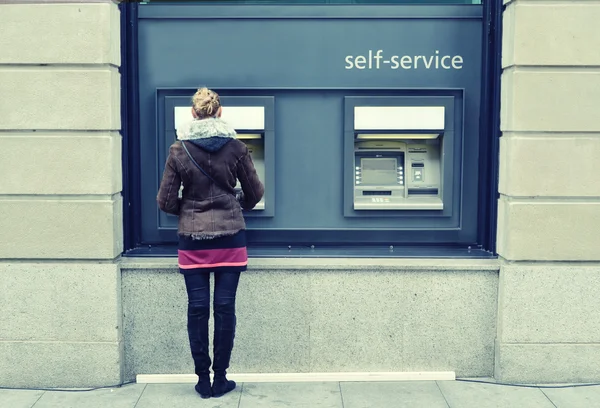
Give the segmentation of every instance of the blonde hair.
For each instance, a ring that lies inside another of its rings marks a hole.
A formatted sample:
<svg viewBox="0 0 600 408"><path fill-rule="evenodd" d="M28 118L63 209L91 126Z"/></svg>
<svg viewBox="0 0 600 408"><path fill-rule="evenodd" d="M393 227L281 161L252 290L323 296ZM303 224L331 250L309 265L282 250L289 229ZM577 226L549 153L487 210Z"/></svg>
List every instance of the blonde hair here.
<svg viewBox="0 0 600 408"><path fill-rule="evenodd" d="M221 107L219 95L215 92L209 89L204 87L197 90L195 94L192 99L192 106L195 112L199 119L203 119L215 116L218 112L219 108Z"/></svg>

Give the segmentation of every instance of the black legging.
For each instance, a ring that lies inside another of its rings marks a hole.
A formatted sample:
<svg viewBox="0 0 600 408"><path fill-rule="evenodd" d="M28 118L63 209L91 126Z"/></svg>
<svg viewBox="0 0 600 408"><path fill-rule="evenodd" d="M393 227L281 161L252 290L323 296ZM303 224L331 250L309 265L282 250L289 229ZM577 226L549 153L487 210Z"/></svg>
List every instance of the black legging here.
<svg viewBox="0 0 600 408"><path fill-rule="evenodd" d="M214 308L214 327L213 352L214 356L213 369L215 376L224 376L228 368L234 341L236 324L235 305L236 294L241 272L227 272L221 271L215 273ZM210 313L210 272L185 275L185 280L188 297L188 333L191 351L195 366L196 375L208 374L211 362L208 350L208 324Z"/></svg>

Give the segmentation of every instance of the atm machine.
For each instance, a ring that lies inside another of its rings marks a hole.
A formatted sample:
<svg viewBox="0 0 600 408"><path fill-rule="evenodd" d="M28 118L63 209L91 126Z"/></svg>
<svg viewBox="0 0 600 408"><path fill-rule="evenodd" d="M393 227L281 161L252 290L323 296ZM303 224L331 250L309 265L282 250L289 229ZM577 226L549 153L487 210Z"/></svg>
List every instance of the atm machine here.
<svg viewBox="0 0 600 408"><path fill-rule="evenodd" d="M443 210L441 169L443 168L444 108L439 106L391 107L355 106L354 111L354 127L353 210Z"/></svg>
<svg viewBox="0 0 600 408"><path fill-rule="evenodd" d="M265 107L261 106L223 106L222 115L222 119L227 122L236 130L238 139L247 145L259 178L265 184ZM175 129L177 129L178 125L186 121L192 120L192 116L190 106L177 106L174 111L175 119ZM252 211L265 211L265 198L264 196ZM241 188L239 180L236 189ZM270 192L265 191L265 196Z"/></svg>

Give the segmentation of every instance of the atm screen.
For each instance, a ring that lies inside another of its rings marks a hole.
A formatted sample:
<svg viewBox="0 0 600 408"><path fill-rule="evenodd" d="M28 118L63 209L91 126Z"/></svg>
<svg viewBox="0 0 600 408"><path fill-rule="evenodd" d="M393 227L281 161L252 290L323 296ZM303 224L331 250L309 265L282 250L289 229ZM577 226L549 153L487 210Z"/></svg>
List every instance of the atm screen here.
<svg viewBox="0 0 600 408"><path fill-rule="evenodd" d="M397 162L396 158L361 158L361 180L363 184L380 185L393 185L397 183Z"/></svg>

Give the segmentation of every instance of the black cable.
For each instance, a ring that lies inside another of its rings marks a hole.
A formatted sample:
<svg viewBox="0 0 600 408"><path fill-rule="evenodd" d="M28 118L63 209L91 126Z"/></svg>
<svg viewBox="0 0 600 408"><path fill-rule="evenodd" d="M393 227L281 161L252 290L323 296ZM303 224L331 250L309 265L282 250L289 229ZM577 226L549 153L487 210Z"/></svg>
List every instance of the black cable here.
<svg viewBox="0 0 600 408"><path fill-rule="evenodd" d="M526 388L555 389L573 388L597 386L600 386L600 383L591 383L567 385L548 386L505 383L479 380L475 380L456 378L455 380L459 382L465 382L485 384L501 386L506 386ZM4 387L0 386L0 390L21 390L40 391L63 392L88 392L101 389L120 388L123 386L135 383L135 381L129 381L121 384L84 389L71 389L49 388L30 388Z"/></svg>
<svg viewBox="0 0 600 408"><path fill-rule="evenodd" d="M88 392L101 389L120 388L125 385L131 384L136 382L135 381L123 382L125 383L109 386L105 386L92 388L80 389L71 389L49 388L24 388L8 387L4 387L0 386L0 390L23 390L38 391L71 392Z"/></svg>
<svg viewBox="0 0 600 408"><path fill-rule="evenodd" d="M596 386L600 386L600 383L590 383L582 384L564 385L550 386L536 385L516 384L487 381L478 380L462 379L457 378L456 381L486 384L502 386L507 386L527 388L553 389L571 388L584 387Z"/></svg>

